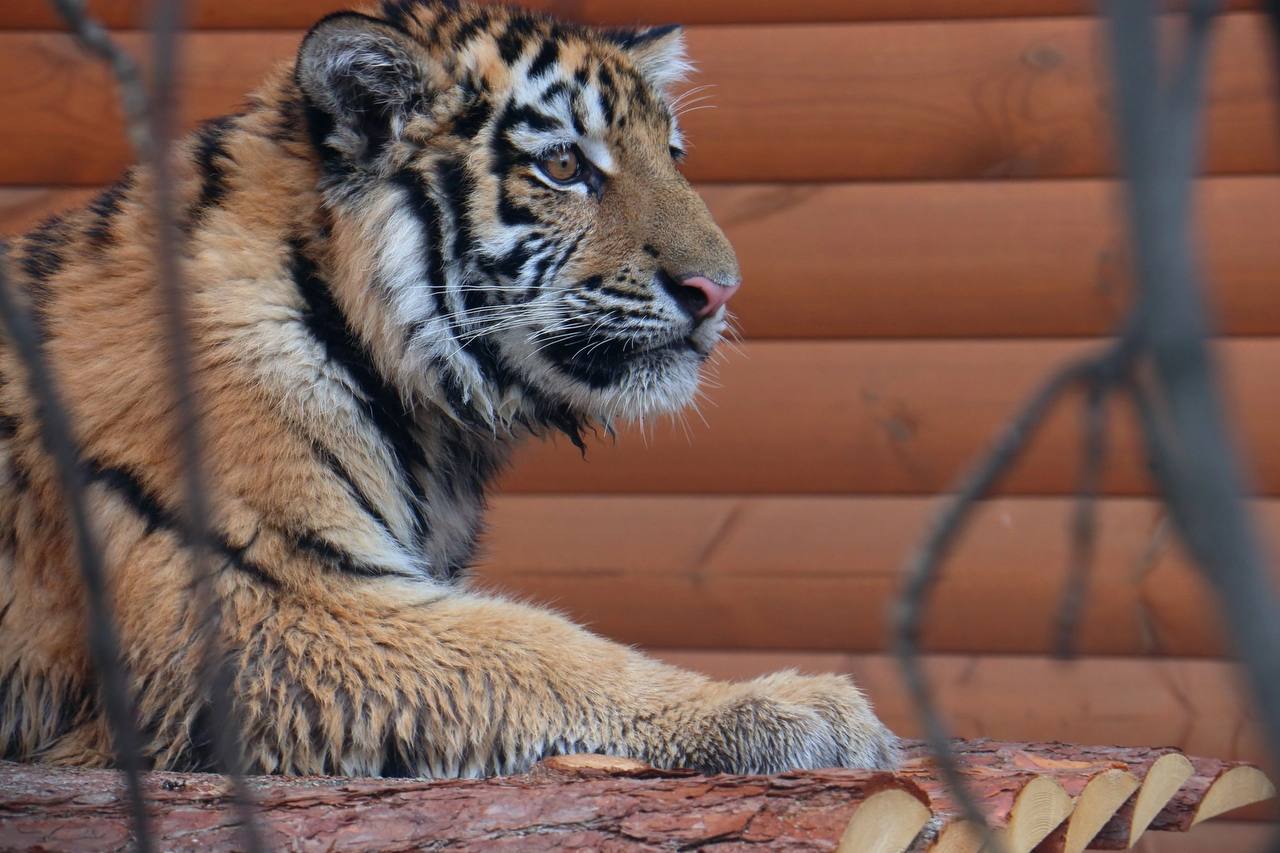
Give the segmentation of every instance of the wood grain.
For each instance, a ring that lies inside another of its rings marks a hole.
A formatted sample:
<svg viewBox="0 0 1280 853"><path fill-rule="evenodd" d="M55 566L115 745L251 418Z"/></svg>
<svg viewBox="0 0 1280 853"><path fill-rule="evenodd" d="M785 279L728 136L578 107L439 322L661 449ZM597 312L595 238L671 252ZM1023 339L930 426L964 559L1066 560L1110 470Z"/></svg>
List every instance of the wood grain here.
<svg viewBox="0 0 1280 853"><path fill-rule="evenodd" d="M700 190L737 249L747 285L732 305L747 338L1061 337L1105 334L1115 327L1129 295L1126 244L1117 186L1105 180L858 184L707 184ZM1275 270L1280 269L1280 241L1274 240L1274 223L1280 220L1280 177L1208 178L1199 183L1200 241L1207 254L1207 276L1224 334L1280 335L1280 293L1275 286ZM0 235L21 233L47 214L84 202L91 189L0 188Z"/></svg>
<svg viewBox="0 0 1280 853"><path fill-rule="evenodd" d="M1236 821L1216 821L1193 828L1190 833L1146 833L1132 849L1136 853L1222 853L1227 850L1236 853L1265 853L1275 838L1277 827L1263 823L1252 823Z"/></svg>
<svg viewBox="0 0 1280 853"><path fill-rule="evenodd" d="M951 487L1028 395L1056 367L1096 349L1097 344L1085 341L747 342L740 354L726 353L713 378L699 415L686 413L683 423L652 423L647 438L636 429L624 430L617 441L592 441L585 461L567 441L536 442L523 447L504 488L521 492L934 494ZM1251 338L1226 341L1220 348L1229 393L1256 489L1262 494L1280 494L1280 397L1275 393L1280 369L1280 340ZM1075 491L1079 438L1079 408L1064 401L1003 487L1009 494L1060 495ZM1129 408L1116 406L1106 488L1112 494L1148 494L1144 457L1130 425Z"/></svg>
<svg viewBox="0 0 1280 853"><path fill-rule="evenodd" d="M490 515L476 575L479 585L553 606L613 639L652 647L877 651L887 650L889 609L899 592L902 567L938 507L932 498L536 496L499 496ZM1055 620L1067 573L1071 501L1058 499L1003 499L984 504L946 568L925 623L924 648L939 653L1053 654ZM1081 654L1207 656L1227 653L1210 591L1184 557L1154 501L1110 498L1099 506L1100 532L1087 602L1076 637ZM1280 501L1260 501L1255 508L1275 555L1280 558ZM975 618L996 608L1000 618Z"/></svg>
<svg viewBox="0 0 1280 853"><path fill-rule="evenodd" d="M517 5L588 23L621 25L678 22L693 24L825 22L1075 15L1093 14L1096 5L1086 0L798 0L784 4L769 0L636 0L520 0ZM189 3L191 27L205 29L232 28L303 28L329 11L363 5L339 0L278 0L269 4L257 0L199 0ZM11 0L0 22L0 29L33 29L62 28L61 19L53 12L47 0ZM88 4L91 11L111 27L126 28L146 25L146 4L138 0L93 0ZM1257 0L1231 0L1223 6L1232 9L1255 9L1262 4Z"/></svg>
<svg viewBox="0 0 1280 853"><path fill-rule="evenodd" d="M873 179L1089 176L1110 173L1109 129L1097 26L1086 19L1055 18L974 22L691 27L690 52L701 69L690 84L711 83L714 108L689 112L686 123L693 146L687 169L692 178L711 181L816 181ZM109 181L131 159L121 132L115 96L102 68L60 33L0 32L0 122L0 184L95 184ZM1208 95L1206 169L1215 174L1280 171L1280 121L1272 91L1265 28L1261 16L1242 12L1222 19ZM289 58L297 45L297 32L197 32L185 40L186 86L181 109L184 124L232 110L274 62ZM136 53L143 46L140 35L121 34L122 44Z"/></svg>
<svg viewBox="0 0 1280 853"><path fill-rule="evenodd" d="M1132 746L1170 745L1188 752L1214 755L1226 760L1260 761L1268 751L1253 710L1239 688L1233 666L1225 662L1175 659L1083 658L1067 664L1042 656L926 656L925 664L954 736L1021 740L1052 740ZM717 678L748 678L791 667L807 673L837 672L851 675L869 695L882 719L902 737L919 737L919 726L894 659L883 655L847 655L830 653L657 650L655 655L672 663L701 671Z"/></svg>
<svg viewBox="0 0 1280 853"><path fill-rule="evenodd" d="M903 850L929 817L926 795L914 782L877 771L821 770L774 776L695 775L651 770L579 771L570 757L557 757L535 766L531 773L480 780L439 780L259 776L246 780L254 796L256 822L263 849L301 851L466 850L475 851L646 850L699 849L706 846L754 845L775 850L832 850L845 830L864 807L875 809L877 798L901 793L913 817L897 850ZM5 763L0 764L0 849L74 853L116 853L131 848L127 796L116 772ZM244 837L229 813L230 799L224 778L205 774L156 773L146 776L146 797L153 819L151 830L154 849L195 853L242 850ZM886 821L863 828L875 841L892 818Z"/></svg>

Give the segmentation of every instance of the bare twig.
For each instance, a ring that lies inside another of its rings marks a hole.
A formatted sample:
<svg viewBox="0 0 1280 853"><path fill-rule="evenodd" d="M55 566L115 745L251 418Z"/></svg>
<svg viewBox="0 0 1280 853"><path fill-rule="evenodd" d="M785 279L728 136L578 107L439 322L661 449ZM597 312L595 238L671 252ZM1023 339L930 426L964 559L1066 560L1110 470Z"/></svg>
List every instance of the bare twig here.
<svg viewBox="0 0 1280 853"><path fill-rule="evenodd" d="M1008 469L1051 404L1070 386L1088 379L1090 393L1086 408L1085 447L1075 519L1072 570L1058 627L1064 648L1077 621L1094 537L1092 510L1104 451L1104 403L1111 390L1129 395L1135 405L1155 477L1177 530L1213 585L1239 653L1249 674L1279 759L1280 748L1280 605L1264 571L1261 549L1241 497L1243 482L1226 425L1207 342L1209 332L1188 238L1192 179L1196 163L1208 41L1216 2L1199 0L1190 9L1183 53L1166 88L1161 82L1155 0L1119 0L1105 5L1116 86L1117 125L1129 184L1129 201L1139 284L1138 298L1115 350L1099 359L1071 365L1055 374L1028 404L942 512L917 556L908 564L906 584L897 614L897 651L931 746L970 820L982 819L958 780L942 726L915 656L921 611L946 552L975 505ZM1132 370L1139 360L1150 363L1148 390ZM1280 34L1280 0L1276 1L1276 30Z"/></svg>
<svg viewBox="0 0 1280 853"><path fill-rule="evenodd" d="M1264 714L1274 747L1280 755L1280 648L1280 607L1266 574L1261 547L1243 501L1243 482L1227 426L1207 340L1210 333L1189 240L1192 179L1196 168L1210 29L1217 2L1202 0L1191 6L1184 55L1163 98L1158 87L1158 50L1154 3L1116 3L1109 6L1112 55L1117 68L1122 149L1130 177L1130 203L1140 289L1135 314L1144 325L1154 399L1136 382L1130 387L1152 462L1152 469L1179 533L1217 591L1219 603Z"/></svg>
<svg viewBox="0 0 1280 853"><path fill-rule="evenodd" d="M140 739L129 693L128 678L121 660L119 640L107 599L103 559L86 500L87 482L67 411L43 352L43 346L29 310L14 294L5 275L6 263L4 248L0 244L0 320L25 367L32 400L36 401L43 447L54 462L74 532L76 551L85 590L89 621L88 646L100 684L100 693L111 729L117 760L127 780L136 844L142 853L153 849L141 778Z"/></svg>
<svg viewBox="0 0 1280 853"><path fill-rule="evenodd" d="M989 493L1018 458L1053 406L1063 394L1097 371L1099 359L1095 357L1071 364L1048 379L1013 419L983 461L966 477L935 520L919 549L907 564L903 591L894 612L894 647L908 691L914 701L927 741L947 784L953 792L967 819L984 832L986 849L998 850L999 846L958 769L948 736L918 657L920 632L924 605L939 573L940 568L977 502Z"/></svg>
<svg viewBox="0 0 1280 853"><path fill-rule="evenodd" d="M153 190L152 211L156 226L154 260L166 312L171 375L177 401L181 457L185 486L184 538L190 552L202 681L210 708L215 753L221 768L231 777L248 851L263 849L254 819L252 798L243 778L243 755L239 737L238 710L232 698L234 679L220 639L221 609L210 568L208 525L211 510L202 460L199 410L195 396L184 278L181 264L182 236L176 220L170 144L172 137L177 35L182 25L183 0L158 0L152 27L152 92L149 100L137 64L115 44L102 26L88 15L82 0L53 0L81 43L109 64L116 78L134 148L151 173Z"/></svg>
<svg viewBox="0 0 1280 853"><path fill-rule="evenodd" d="M1214 365L1207 344L1209 330L1189 241L1189 190L1199 144L1198 127L1211 16L1216 2L1194 3L1187 35L1186 58L1166 101L1157 98L1149 70L1157 64L1154 1L1125 0L1108 5L1113 61L1128 84L1120 86L1121 146L1131 178L1130 201L1140 285L1139 307L1147 318L1154 383L1159 397L1141 402L1144 427L1159 484L1180 535L1215 589L1226 624L1251 684L1276 756L1280 756L1280 603L1268 579L1261 545L1243 500L1244 482L1225 420Z"/></svg>
<svg viewBox="0 0 1280 853"><path fill-rule="evenodd" d="M1083 413L1083 449L1075 505L1072 516L1070 553L1067 582L1063 593L1056 626L1055 650L1064 659L1074 656L1076 628L1086 599L1089 577L1096 547L1096 502L1106 450L1106 406L1114 378L1098 378L1089 385Z"/></svg>

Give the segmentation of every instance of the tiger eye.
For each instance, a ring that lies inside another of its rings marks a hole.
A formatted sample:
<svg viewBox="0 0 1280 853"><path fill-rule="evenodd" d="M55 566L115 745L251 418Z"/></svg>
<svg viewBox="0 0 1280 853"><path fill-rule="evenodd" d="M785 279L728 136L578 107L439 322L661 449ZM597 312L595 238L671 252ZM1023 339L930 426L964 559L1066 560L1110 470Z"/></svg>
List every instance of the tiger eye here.
<svg viewBox="0 0 1280 853"><path fill-rule="evenodd" d="M577 152L571 148L567 148L558 151L542 160L539 164L544 173L554 181L562 183L568 183L574 180L579 174L581 166Z"/></svg>

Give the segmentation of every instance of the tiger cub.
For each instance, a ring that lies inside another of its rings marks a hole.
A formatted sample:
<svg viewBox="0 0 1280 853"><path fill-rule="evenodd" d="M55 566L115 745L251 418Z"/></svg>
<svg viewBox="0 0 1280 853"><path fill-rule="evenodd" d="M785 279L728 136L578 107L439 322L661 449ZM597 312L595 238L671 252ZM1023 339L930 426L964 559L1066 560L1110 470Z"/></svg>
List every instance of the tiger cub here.
<svg viewBox="0 0 1280 853"><path fill-rule="evenodd" d="M680 29L594 30L503 7L414 0L324 18L304 36L294 62L275 71L239 113L204 124L175 151L194 362L211 486L213 564L249 768L261 773L451 777L517 773L545 756L586 750L634 757L658 766L754 774L817 767L886 767L896 762L897 742L848 679L782 673L743 683L716 682L604 640L546 610L468 591L464 577L478 534L487 487L522 437L561 431L577 442L583 427L677 410L695 395L701 366L721 336L740 271L730 245L677 167L685 147L668 92L688 69ZM4 271L32 308L75 423L150 766L181 770L212 769L211 721L193 642L201 618L190 591L189 550L179 531L182 483L162 305L151 260L150 174L138 167L84 209L53 218L9 248ZM0 343L0 736L4 757L83 766L110 765L113 751L89 660L72 536L21 364L7 340Z"/></svg>

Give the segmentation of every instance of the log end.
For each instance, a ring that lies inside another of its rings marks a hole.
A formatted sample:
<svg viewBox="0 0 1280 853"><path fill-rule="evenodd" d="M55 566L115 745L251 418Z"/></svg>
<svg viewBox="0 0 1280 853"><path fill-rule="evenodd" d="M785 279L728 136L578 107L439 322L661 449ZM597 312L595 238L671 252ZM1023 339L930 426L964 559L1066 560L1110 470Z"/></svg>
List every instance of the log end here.
<svg viewBox="0 0 1280 853"><path fill-rule="evenodd" d="M1078 797L1071 813L1065 837L1064 853L1081 853L1112 817L1140 787L1140 782L1134 774L1124 770L1112 769L1100 773L1092 778Z"/></svg>
<svg viewBox="0 0 1280 853"><path fill-rule="evenodd" d="M1160 757L1152 764L1142 781L1135 803L1128 830L1128 847L1134 846L1157 816L1165 807L1176 793L1193 775L1194 768L1190 760L1181 753L1171 752Z"/></svg>
<svg viewBox="0 0 1280 853"><path fill-rule="evenodd" d="M848 823L839 841L838 853L903 853L911 844L932 816L930 808L917 797L902 789L886 789L873 794L861 804Z"/></svg>
<svg viewBox="0 0 1280 853"><path fill-rule="evenodd" d="M1270 779L1256 767L1242 765L1234 767L1221 774L1211 785L1198 806L1191 822L1191 826L1243 806L1269 799L1276 795L1276 788Z"/></svg>

